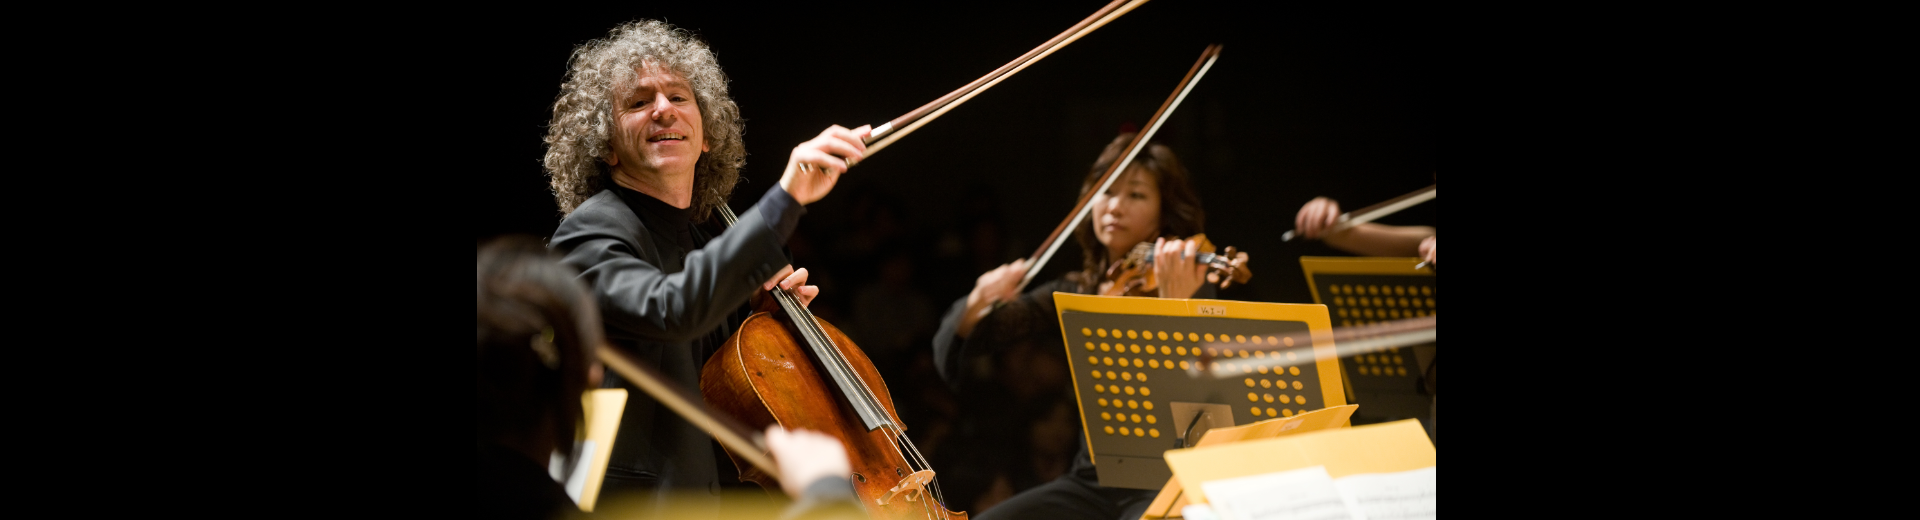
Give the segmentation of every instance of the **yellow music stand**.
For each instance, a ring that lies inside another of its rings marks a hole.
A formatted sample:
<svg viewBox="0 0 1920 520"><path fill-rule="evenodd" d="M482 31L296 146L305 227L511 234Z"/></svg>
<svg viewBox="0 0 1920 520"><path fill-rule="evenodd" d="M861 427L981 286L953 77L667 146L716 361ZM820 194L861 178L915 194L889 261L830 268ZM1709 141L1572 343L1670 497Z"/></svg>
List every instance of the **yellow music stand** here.
<svg viewBox="0 0 1920 520"><path fill-rule="evenodd" d="M584 513L594 511L605 476L617 431L628 395L626 389L595 389L582 393L584 424L580 432L581 438L576 441L574 467L561 471L557 468L549 469L561 472L563 487Z"/></svg>
<svg viewBox="0 0 1920 520"><path fill-rule="evenodd" d="M1094 296L1054 293L1089 452L1103 486L1139 489L1161 489L1173 475L1163 458L1164 451L1192 446L1207 428L1242 425L1346 404L1326 305ZM1245 369L1245 373L1226 379L1188 375L1202 349L1212 349L1215 356L1259 359L1280 356L1303 363L1280 370ZM1311 344L1292 344L1288 335L1311 337Z"/></svg>
<svg viewBox="0 0 1920 520"><path fill-rule="evenodd" d="M1314 302L1327 305L1334 324L1345 327L1433 315L1436 311L1437 277L1434 270L1427 267L1417 268L1420 258L1350 257L1300 257ZM1350 401L1363 406L1354 416L1355 425L1414 418L1426 419L1432 399L1420 387L1420 379L1434 357L1435 345L1427 344L1404 347L1384 348L1350 355L1343 364L1347 395Z"/></svg>

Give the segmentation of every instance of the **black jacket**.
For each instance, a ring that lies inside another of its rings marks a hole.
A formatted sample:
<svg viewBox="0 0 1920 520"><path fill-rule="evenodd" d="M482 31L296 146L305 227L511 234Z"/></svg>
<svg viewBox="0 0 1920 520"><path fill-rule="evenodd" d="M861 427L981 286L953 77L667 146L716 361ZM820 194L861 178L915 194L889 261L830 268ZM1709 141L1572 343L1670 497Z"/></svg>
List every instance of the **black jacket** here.
<svg viewBox="0 0 1920 520"><path fill-rule="evenodd" d="M580 270L580 279L595 295L609 341L685 388L697 391L699 371L707 358L750 312L746 305L764 282L790 263L781 248L805 209L777 185L741 216L737 225L715 236L692 224L687 213L641 193L618 186L590 197L562 221L548 246L564 254L563 263ZM603 386L631 388L611 456L608 473L640 480L656 479L660 492L720 489L715 446L709 436L610 372ZM712 229L720 229L715 215Z"/></svg>

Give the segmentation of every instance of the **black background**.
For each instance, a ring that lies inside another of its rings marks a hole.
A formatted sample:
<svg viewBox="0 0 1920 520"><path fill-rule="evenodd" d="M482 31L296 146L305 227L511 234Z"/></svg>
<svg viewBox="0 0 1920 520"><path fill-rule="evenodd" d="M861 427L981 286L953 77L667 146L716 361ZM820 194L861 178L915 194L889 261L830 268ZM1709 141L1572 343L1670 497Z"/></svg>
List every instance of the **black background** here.
<svg viewBox="0 0 1920 520"><path fill-rule="evenodd" d="M1435 183L1437 169L1430 97L1434 56L1426 13L1401 9L1328 12L1217 2L1159 0L1142 6L1019 73L884 150L853 171L833 194L809 207L802 240L833 241L875 202L897 210L901 236L922 240L922 250L960 227L962 194L990 188L1007 240L1000 262L1029 255L1072 207L1080 180L1098 152L1124 125L1143 125L1208 43L1225 43L1224 55L1156 136L1186 162L1207 211L1212 241L1251 252L1255 279L1246 289L1228 291L1222 298L1275 302L1310 302L1297 256L1345 254L1319 244L1279 242L1300 206L1315 196L1330 196L1352 210ZM630 7L564 14L543 10L498 14L478 44L480 69L463 73L489 94L469 110L485 111L469 131L479 140L461 154L477 191L470 202L477 240L510 231L548 237L559 218L540 165L546 124L571 48L629 19L659 18L696 33L715 50L747 122L748 163L732 203L741 211L776 181L789 149L830 125L880 124L963 85L1052 37L1105 4L1104 2L981 2L913 8L904 3L848 2L822 6L726 6L707 3ZM946 265L919 261L915 279L942 302L961 296L979 272L926 272ZM1382 220L1391 224L1435 224L1437 201ZM867 277L832 265L803 264L828 284ZM1069 243L1041 279L1078 265L1078 249Z"/></svg>
<svg viewBox="0 0 1920 520"><path fill-rule="evenodd" d="M789 247L822 290L813 312L847 331L883 371L916 442L928 451L959 508L991 506L988 481L1006 474L1016 492L1065 468L1024 470L979 454L1031 439L1024 428L1045 420L1045 405L1018 413L1001 410L998 403L1048 400L1045 378L1021 377L1021 367L1058 354L1057 347L981 365L1008 386L984 384L948 394L930 371L927 325L911 326L911 337L882 337L863 328L860 295L900 294L900 310L924 301L937 311L966 294L977 276L996 265L1030 255L1074 204L1079 184L1098 153L1123 127L1144 125L1209 43L1224 43L1224 54L1155 137L1183 159L1204 205L1210 239L1251 253L1252 283L1221 292L1220 299L1310 304L1298 256L1350 256L1316 242L1280 242L1300 207L1315 196L1335 197L1345 210L1364 207L1435 183L1436 14L1398 7L1332 11L1241 2L1154 0L1033 65L860 163L827 198L811 205ZM427 51L463 55L446 74L464 137L441 162L458 166L456 185L477 241L509 232L549 237L560 218L541 166L546 123L572 48L630 19L661 19L697 34L715 50L746 121L748 161L731 205L743 211L776 182L790 149L831 125L878 125L929 102L1030 50L1105 5L1103 1L987 2L923 4L875 2L758 6L701 3L588 6L562 4L487 14L488 21L457 28ZM1388 224L1437 225L1437 200L1381 220ZM1068 242L1037 279L1048 280L1079 265L1078 247ZM1032 440L1031 458L1066 458L1041 440Z"/></svg>

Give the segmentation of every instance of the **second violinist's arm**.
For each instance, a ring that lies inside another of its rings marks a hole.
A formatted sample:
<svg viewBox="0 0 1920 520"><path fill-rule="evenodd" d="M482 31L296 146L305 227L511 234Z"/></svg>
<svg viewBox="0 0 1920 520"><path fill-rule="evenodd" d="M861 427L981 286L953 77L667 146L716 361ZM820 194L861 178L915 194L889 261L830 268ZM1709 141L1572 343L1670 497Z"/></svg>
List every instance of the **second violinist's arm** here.
<svg viewBox="0 0 1920 520"><path fill-rule="evenodd" d="M1405 257L1419 256L1421 242L1436 235L1435 228L1427 226L1395 226L1370 223L1365 223L1328 235L1325 239L1326 243L1341 250L1360 255L1371 256Z"/></svg>
<svg viewBox="0 0 1920 520"><path fill-rule="evenodd" d="M1350 253L1368 256L1415 256L1421 254L1420 247L1422 241L1435 235L1435 229L1427 226L1394 226L1370 223L1364 223L1336 232L1327 232L1337 226L1341 209L1337 201L1326 197L1317 197L1301 208L1296 216L1295 229L1304 237L1310 239L1324 239L1328 245Z"/></svg>

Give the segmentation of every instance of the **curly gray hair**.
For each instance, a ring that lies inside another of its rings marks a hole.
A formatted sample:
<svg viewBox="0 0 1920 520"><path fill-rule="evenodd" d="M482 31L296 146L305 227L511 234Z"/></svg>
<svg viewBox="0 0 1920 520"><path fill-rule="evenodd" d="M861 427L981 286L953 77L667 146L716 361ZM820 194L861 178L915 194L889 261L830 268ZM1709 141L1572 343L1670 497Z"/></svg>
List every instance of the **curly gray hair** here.
<svg viewBox="0 0 1920 520"><path fill-rule="evenodd" d="M609 139L614 123L612 112L615 94L639 81L638 69L646 65L661 66L684 78L690 84L700 110L708 150L696 162L691 210L694 221L704 221L715 207L724 203L737 183L739 170L746 162L742 138L744 123L736 103L728 96L728 80L708 46L684 30L660 21L644 20L625 23L613 29L606 39L592 40L576 48L570 59L568 76L554 105L546 142L548 149L543 162L561 213L570 214L581 202L612 185L611 171L603 158L610 153Z"/></svg>

